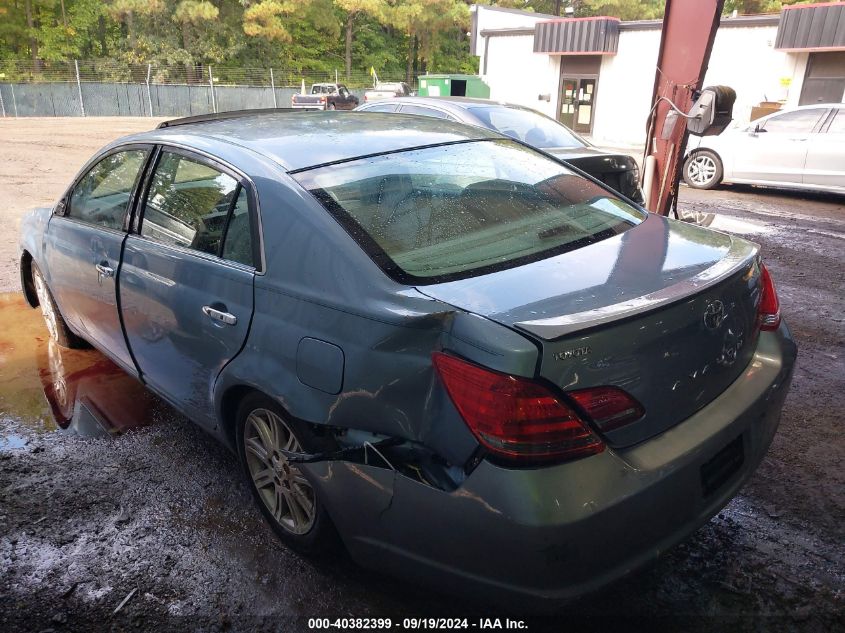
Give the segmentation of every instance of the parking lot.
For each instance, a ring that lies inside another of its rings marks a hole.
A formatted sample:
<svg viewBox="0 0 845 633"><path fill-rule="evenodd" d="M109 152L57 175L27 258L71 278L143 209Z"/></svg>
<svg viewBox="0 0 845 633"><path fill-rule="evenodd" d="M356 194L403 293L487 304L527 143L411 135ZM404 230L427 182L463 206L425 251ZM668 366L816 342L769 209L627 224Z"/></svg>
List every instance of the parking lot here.
<svg viewBox="0 0 845 633"><path fill-rule="evenodd" d="M16 240L20 218L28 208L52 203L86 159L109 139L153 126L157 119L0 119L0 223L0 437L0 616L0 630L90 630L110 621L115 630L307 629L307 617L405 617L412 616L523 617L517 605L470 604L444 593L363 571L339 552L316 561L300 557L280 544L255 507L232 455L160 401L114 369L95 350L67 352L49 344L39 311L26 308L18 292ZM560 615L529 620L529 630L611 630L617 620L634 630L833 630L841 626L845 603L845 444L841 438L845 391L845 198L771 191L751 187L724 186L712 191L681 190L680 210L713 213L711 227L759 242L778 289L783 313L799 345L798 365L773 447L752 480L728 506L684 544L666 553L655 563L605 589L571 603ZM107 433L74 423L77 432L57 429L56 418L74 418L74 397L92 403L112 423Z"/></svg>

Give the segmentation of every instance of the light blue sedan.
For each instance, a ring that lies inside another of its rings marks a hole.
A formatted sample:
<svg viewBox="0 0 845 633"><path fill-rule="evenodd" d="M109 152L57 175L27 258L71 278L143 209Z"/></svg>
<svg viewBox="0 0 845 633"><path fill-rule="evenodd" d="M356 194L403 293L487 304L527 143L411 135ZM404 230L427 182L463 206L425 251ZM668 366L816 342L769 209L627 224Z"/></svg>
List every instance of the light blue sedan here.
<svg viewBox="0 0 845 633"><path fill-rule="evenodd" d="M21 272L25 298L42 311L51 336L67 347L90 343L237 453L258 505L278 535L300 551L323 551L338 537L359 563L440 587L544 607L616 579L683 539L721 509L752 474L772 442L792 374L797 349L780 315L778 296L755 243L649 214L550 156L487 130L431 118L367 113L261 113L228 114L169 122L160 129L115 141L87 163L54 208L35 211L23 222Z"/></svg>

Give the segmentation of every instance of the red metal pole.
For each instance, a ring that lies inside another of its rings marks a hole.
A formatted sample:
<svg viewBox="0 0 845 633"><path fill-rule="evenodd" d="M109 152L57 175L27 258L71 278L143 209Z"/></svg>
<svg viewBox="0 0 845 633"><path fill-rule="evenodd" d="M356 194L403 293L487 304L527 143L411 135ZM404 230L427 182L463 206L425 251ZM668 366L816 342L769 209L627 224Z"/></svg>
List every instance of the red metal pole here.
<svg viewBox="0 0 845 633"><path fill-rule="evenodd" d="M708 65L714 39L720 21L724 0L667 0L657 65L651 110L648 119L648 132L645 154L654 156L656 163L650 191L646 192L649 210L668 216L676 197L684 150L688 137L685 118L674 115L674 125L666 118L673 109L671 103L686 114L694 101L693 94L701 88Z"/></svg>

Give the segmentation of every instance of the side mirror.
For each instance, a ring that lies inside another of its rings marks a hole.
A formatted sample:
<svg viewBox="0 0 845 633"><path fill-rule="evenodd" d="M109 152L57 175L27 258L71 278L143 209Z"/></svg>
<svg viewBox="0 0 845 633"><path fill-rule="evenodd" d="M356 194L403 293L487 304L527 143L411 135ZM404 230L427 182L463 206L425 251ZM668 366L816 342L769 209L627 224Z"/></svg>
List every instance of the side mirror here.
<svg viewBox="0 0 845 633"><path fill-rule="evenodd" d="M732 88L725 86L712 86L704 89L688 113L687 128L691 134L699 136L718 135L729 125L732 119L732 111L736 98L736 93Z"/></svg>

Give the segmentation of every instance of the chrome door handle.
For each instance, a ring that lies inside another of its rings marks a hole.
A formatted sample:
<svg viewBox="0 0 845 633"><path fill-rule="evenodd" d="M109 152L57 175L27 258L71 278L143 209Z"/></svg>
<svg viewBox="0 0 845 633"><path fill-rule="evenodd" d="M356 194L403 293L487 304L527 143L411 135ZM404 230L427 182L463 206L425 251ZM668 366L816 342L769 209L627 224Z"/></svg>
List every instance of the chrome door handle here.
<svg viewBox="0 0 845 633"><path fill-rule="evenodd" d="M221 311L206 305L201 308L204 314L213 320L228 325L235 325L237 322L237 317L230 313Z"/></svg>
<svg viewBox="0 0 845 633"><path fill-rule="evenodd" d="M114 269L104 264L96 264L95 268L98 272L98 277L110 278L114 276Z"/></svg>

